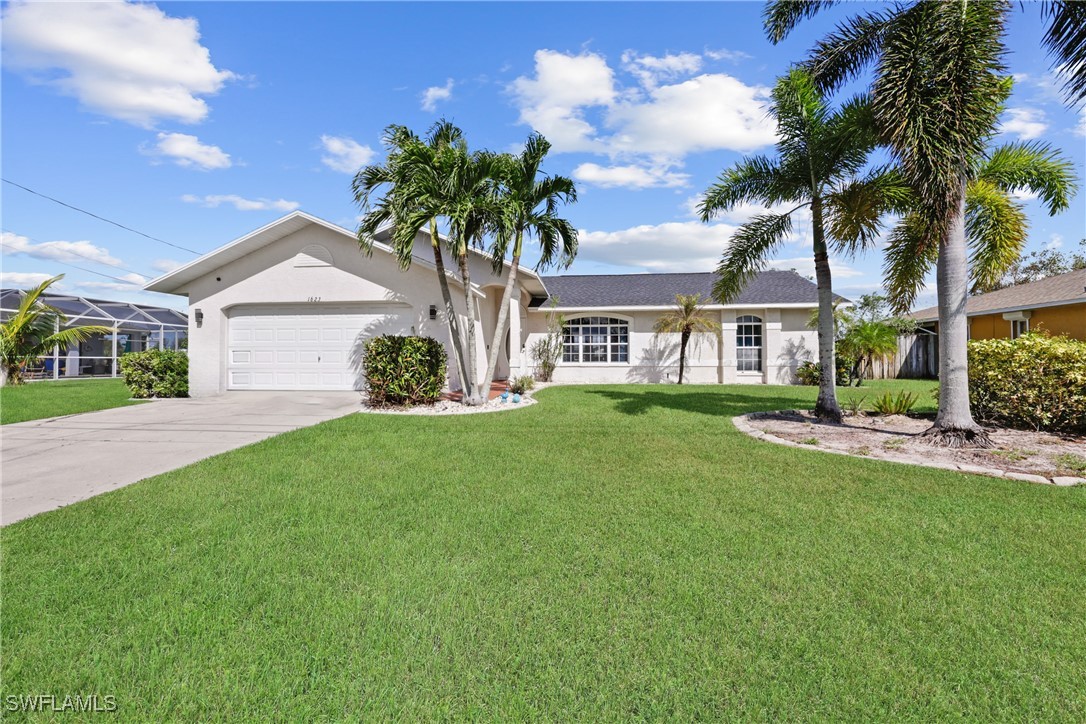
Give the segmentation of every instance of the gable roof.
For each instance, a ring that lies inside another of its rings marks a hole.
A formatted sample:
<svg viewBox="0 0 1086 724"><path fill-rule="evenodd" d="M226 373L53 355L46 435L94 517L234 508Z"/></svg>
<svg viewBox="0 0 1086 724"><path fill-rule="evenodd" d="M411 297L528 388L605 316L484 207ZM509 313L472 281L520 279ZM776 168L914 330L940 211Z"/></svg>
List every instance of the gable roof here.
<svg viewBox="0 0 1086 724"><path fill-rule="evenodd" d="M542 279L550 297L533 299L532 307L544 307L557 298L559 308L669 307L675 305L675 294L700 294L709 301L710 308L723 306L712 303L712 288L716 275L710 272L700 273L670 273L648 274L547 276ZM808 307L817 305L817 285L793 271L779 270L765 270L756 275L728 306L799 306ZM835 295L836 301L849 302L845 298Z"/></svg>
<svg viewBox="0 0 1086 724"><path fill-rule="evenodd" d="M1067 304L1086 303L1086 269L1082 269L970 297L967 302L966 309L967 316L1009 312L1042 307L1059 306ZM938 307L934 306L911 313L908 316L920 322L936 321L938 317Z"/></svg>
<svg viewBox="0 0 1086 724"><path fill-rule="evenodd" d="M301 211L294 211L272 222L147 283L143 289L166 293L178 293L188 284L205 275L262 247L275 242L310 225L317 225L349 238L354 243L357 239L356 233L333 223ZM391 254L393 249L379 241L373 243L374 250ZM530 279L538 281L540 277L531 270L522 267L520 271ZM433 262L417 257L414 262L433 267ZM472 249L472 253L481 255L489 261L491 257L483 252ZM376 233L380 239L385 233L385 229Z"/></svg>

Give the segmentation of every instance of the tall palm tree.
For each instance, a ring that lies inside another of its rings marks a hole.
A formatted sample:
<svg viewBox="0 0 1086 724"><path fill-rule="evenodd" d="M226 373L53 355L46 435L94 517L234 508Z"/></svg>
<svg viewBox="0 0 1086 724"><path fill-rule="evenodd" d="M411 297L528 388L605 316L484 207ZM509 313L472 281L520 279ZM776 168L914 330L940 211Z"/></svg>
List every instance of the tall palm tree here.
<svg viewBox="0 0 1086 724"><path fill-rule="evenodd" d="M364 252L370 253L377 232L391 223L390 240L401 268L410 267L417 233L428 227L436 271L457 370L465 396L473 391L474 373L468 375L463 338L448 282L438 221L447 215L450 203L447 181L447 168L465 146L462 130L444 120L433 124L425 138L421 138L402 125L392 125L385 129L383 141L389 152L384 163L366 166L357 173L352 182L355 199L364 213L357 232L359 243ZM470 321L474 313L470 304L465 311ZM379 198L375 197L381 189L385 193Z"/></svg>
<svg viewBox="0 0 1086 724"><path fill-rule="evenodd" d="M35 360L50 354L55 347L66 348L84 341L96 334L112 334L110 327L91 325L63 328L67 317L60 311L40 299L50 286L63 278L63 274L48 279L24 294L16 311L0 325L0 386L7 384L17 385L22 383L26 367Z"/></svg>
<svg viewBox="0 0 1086 724"><path fill-rule="evenodd" d="M759 202L769 206L785 205L787 212L760 214L736 230L717 270L714 296L723 304L735 298L752 276L765 267L770 254L791 232L793 214L802 209L810 209L816 279L818 289L820 386L814 413L822 419L841 421L841 412L836 398L835 381L834 298L829 260L829 249L850 254L874 242L881 229L880 217L884 211L896 209L908 194L896 173L880 167L860 176L875 140L870 130L870 112L865 99L858 99L833 112L804 69L795 69L777 81L770 110L778 125L777 158L750 156L723 173L707 191L699 207L702 220L708 222L714 215L744 202Z"/></svg>
<svg viewBox="0 0 1086 724"><path fill-rule="evenodd" d="M575 183L566 176L541 175L541 164L552 146L541 134L531 134L519 155L503 155L500 161L498 198L499 216L494 233L496 241L492 251L496 269L500 272L507 253L511 253L511 260L501 300L492 344L482 388L488 390L493 380L509 317L509 310L526 237L534 237L540 246L540 257L535 269L546 268L556 263L566 268L572 262L577 250L577 231L569 221L558 216L559 204L574 203L577 197Z"/></svg>
<svg viewBox="0 0 1086 724"><path fill-rule="evenodd" d="M676 308L667 312L659 318L654 325L654 331L659 334L680 334L680 348L678 385L683 383L688 343L694 334L706 334L720 332L721 326L719 322L705 314L700 294L688 295L676 294Z"/></svg>
<svg viewBox="0 0 1086 724"><path fill-rule="evenodd" d="M465 307L468 311L468 324L464 363L466 368L463 401L467 405L477 405L487 402L490 384L480 385L477 380L478 370L474 291L472 287L469 257L471 249L482 247L485 234L495 228L500 213L497 195L500 157L487 151L469 152L465 144L457 144L445 149L440 167L445 179L445 213L449 221L451 246L456 259L461 278Z"/></svg>
<svg viewBox="0 0 1086 724"><path fill-rule="evenodd" d="M937 418L925 435L934 443L951 446L991 444L986 433L973 419L969 408L966 304L968 288L966 189L973 164L983 155L1010 90L1010 79L1004 76L1004 27L1010 4L1004 0L940 2L923 0L909 4L898 3L848 19L816 45L807 64L820 87L833 90L874 63L871 106L878 135L899 163L903 177L914 193L917 202L895 235L896 254L903 264L925 269L936 263L940 341L940 394ZM802 18L811 16L834 1L789 2L775 0L767 5L765 16L767 33L772 41L782 39ZM894 299L901 307L908 301L907 296Z"/></svg>

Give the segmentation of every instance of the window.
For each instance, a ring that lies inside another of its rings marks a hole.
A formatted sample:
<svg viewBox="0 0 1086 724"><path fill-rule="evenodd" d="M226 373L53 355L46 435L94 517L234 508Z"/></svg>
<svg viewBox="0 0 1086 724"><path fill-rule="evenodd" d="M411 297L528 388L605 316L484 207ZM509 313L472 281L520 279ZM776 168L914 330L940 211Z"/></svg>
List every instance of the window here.
<svg viewBox="0 0 1086 724"><path fill-rule="evenodd" d="M1011 338L1016 339L1029 331L1029 319L1025 319L1021 320L1011 320Z"/></svg>
<svg viewBox="0 0 1086 724"><path fill-rule="evenodd" d="M563 329L563 363L627 363L629 354L629 331L628 322L620 319L604 317L582 317L567 321Z"/></svg>
<svg viewBox="0 0 1086 724"><path fill-rule="evenodd" d="M762 372L762 319L753 315L741 315L737 320L736 342L737 346L737 370L741 372Z"/></svg>

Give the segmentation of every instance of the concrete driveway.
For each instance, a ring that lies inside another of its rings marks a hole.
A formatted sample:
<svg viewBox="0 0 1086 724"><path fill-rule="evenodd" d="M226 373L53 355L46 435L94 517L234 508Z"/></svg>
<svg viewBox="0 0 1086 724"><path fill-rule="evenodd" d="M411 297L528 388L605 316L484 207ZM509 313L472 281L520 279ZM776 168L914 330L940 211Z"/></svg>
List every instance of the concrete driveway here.
<svg viewBox="0 0 1086 724"><path fill-rule="evenodd" d="M356 412L361 401L357 392L235 392L209 398L154 401L134 406L2 426L0 430L0 485L2 492L0 522L4 525L88 498L278 434Z"/></svg>

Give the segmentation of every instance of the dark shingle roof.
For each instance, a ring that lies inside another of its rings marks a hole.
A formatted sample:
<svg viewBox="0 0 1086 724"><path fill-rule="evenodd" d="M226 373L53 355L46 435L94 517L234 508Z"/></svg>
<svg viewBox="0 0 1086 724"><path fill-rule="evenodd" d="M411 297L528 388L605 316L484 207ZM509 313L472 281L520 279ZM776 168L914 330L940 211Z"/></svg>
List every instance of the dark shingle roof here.
<svg viewBox="0 0 1086 724"><path fill-rule="evenodd" d="M967 301L966 315L974 315L1065 304L1074 304L1086 302L1086 269L1072 271L1033 282L1020 284L995 291L970 297ZM936 321L938 317L938 306L933 306L907 315L921 322Z"/></svg>
<svg viewBox="0 0 1086 724"><path fill-rule="evenodd" d="M590 275L547 276L542 279L551 298L533 300L532 307L544 306L556 297L561 307L598 307L665 306L674 304L676 294L700 294L711 303L715 273L661 273L657 274ZM731 303L744 305L817 304L817 286L794 271L768 270L758 274ZM838 296L837 301L849 301Z"/></svg>

